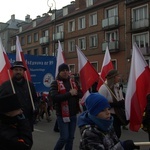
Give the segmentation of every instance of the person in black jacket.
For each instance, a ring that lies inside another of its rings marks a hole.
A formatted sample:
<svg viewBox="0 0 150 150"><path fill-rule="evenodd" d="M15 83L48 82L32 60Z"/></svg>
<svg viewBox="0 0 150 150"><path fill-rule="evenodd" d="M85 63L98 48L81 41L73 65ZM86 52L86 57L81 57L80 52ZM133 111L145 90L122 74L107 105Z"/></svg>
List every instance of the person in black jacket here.
<svg viewBox="0 0 150 150"><path fill-rule="evenodd" d="M55 108L57 117L57 121L60 132L60 137L55 146L54 150L62 150L64 146L65 148L65 150L72 150L73 146L74 135L76 127L77 116L76 116L80 109L79 108L79 100L83 95L83 94L78 84L73 80L69 77L69 69L68 65L63 63L63 64L60 65L58 69L58 74L55 81L52 82L51 85L50 89L49 94L53 101L53 104Z"/></svg>
<svg viewBox="0 0 150 150"><path fill-rule="evenodd" d="M34 111L32 103L32 99L33 99L33 103L36 109L36 105L38 101L36 91L34 86L32 82L26 80L24 76L26 69L21 61L16 61L10 69L12 70L12 79L5 82L0 86L0 96L4 96L9 94L16 93L22 108L23 112L25 116L29 121L30 125L32 129L32 131L34 130L33 127L35 119L34 114L35 111ZM31 89L32 97L33 98L31 98L29 89L30 91ZM28 85L29 82L29 87ZM14 92L13 90L14 87ZM11 82L12 80L12 84Z"/></svg>
<svg viewBox="0 0 150 150"><path fill-rule="evenodd" d="M32 136L32 132L29 123L25 117L22 110L16 94L11 94L1 97L0 98L0 150L12 150L10 149L19 150L31 150L31 148L33 143Z"/></svg>

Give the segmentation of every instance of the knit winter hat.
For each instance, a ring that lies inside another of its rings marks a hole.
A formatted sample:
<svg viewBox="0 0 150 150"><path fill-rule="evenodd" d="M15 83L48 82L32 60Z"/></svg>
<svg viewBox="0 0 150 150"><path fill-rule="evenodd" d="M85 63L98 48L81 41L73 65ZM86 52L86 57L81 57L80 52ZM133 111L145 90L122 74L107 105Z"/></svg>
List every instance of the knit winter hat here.
<svg viewBox="0 0 150 150"><path fill-rule="evenodd" d="M8 95L2 96L0 98L0 113L4 113L19 109L21 108L21 106L18 99L16 94L12 94Z"/></svg>
<svg viewBox="0 0 150 150"><path fill-rule="evenodd" d="M107 99L103 96L98 93L91 93L87 98L85 102L86 107L88 111L91 115L96 116L102 111L107 108L110 108L110 106Z"/></svg>
<svg viewBox="0 0 150 150"><path fill-rule="evenodd" d="M59 65L58 70L59 73L62 71L66 70L69 71L69 68L67 64L63 63L64 64Z"/></svg>
<svg viewBox="0 0 150 150"><path fill-rule="evenodd" d="M117 70L110 70L106 76L107 79L110 79L120 74L119 73Z"/></svg>

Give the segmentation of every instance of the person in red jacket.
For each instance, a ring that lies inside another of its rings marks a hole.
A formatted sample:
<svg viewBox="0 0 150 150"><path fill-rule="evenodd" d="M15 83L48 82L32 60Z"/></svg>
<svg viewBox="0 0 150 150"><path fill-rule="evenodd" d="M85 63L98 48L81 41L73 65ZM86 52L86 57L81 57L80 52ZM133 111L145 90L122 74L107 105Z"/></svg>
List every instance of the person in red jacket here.
<svg viewBox="0 0 150 150"><path fill-rule="evenodd" d="M18 150L31 150L31 148L33 144L32 131L29 123L25 117L22 110L16 94L11 94L2 97L1 95L0 100L0 150L12 150L10 149Z"/></svg>

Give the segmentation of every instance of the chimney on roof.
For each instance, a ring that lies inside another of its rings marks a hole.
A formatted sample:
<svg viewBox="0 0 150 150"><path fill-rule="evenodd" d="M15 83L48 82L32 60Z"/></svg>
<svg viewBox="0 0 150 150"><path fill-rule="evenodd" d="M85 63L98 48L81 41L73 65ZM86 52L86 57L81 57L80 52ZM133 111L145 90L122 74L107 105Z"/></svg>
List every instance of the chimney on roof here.
<svg viewBox="0 0 150 150"><path fill-rule="evenodd" d="M75 1L71 1L70 4L75 4Z"/></svg>
<svg viewBox="0 0 150 150"><path fill-rule="evenodd" d="M15 21L15 14L11 15L11 20L14 21Z"/></svg>
<svg viewBox="0 0 150 150"><path fill-rule="evenodd" d="M26 23L27 22L31 22L32 18L31 20L30 15L26 15L25 18Z"/></svg>

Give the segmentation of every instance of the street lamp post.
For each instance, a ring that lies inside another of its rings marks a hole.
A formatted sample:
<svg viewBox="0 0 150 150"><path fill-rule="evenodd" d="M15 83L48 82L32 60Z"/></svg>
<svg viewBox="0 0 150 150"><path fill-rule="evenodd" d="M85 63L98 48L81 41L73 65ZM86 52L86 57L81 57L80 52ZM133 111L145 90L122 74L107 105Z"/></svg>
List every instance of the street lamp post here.
<svg viewBox="0 0 150 150"><path fill-rule="evenodd" d="M50 11L49 9L48 13L52 13L53 14L54 12L54 18L53 31L53 36L54 34L53 39L53 50L52 50L54 57L56 55L55 50L55 41L56 37L55 39L56 33L55 29L56 30L55 28L56 24L56 1L54 0L52 1L55 2L50 4L52 5L50 5L48 4L49 0L47 0L47 4L50 8ZM54 4L54 11L51 10L52 6L53 8L53 4Z"/></svg>

